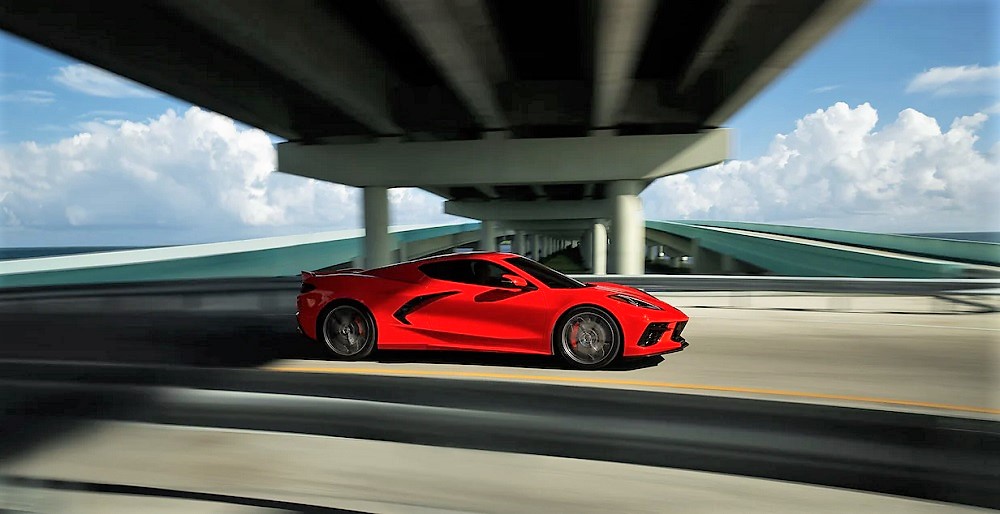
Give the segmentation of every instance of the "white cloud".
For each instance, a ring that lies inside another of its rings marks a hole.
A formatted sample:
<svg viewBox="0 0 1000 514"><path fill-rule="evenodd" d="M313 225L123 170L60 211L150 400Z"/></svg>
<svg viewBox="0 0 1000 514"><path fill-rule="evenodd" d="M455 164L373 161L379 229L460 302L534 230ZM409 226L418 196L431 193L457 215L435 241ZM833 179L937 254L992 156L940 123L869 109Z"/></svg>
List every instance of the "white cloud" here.
<svg viewBox="0 0 1000 514"><path fill-rule="evenodd" d="M936 120L910 108L900 112L896 119L877 131L878 112L868 103L852 108L840 102L825 110L819 110L800 119L792 133L776 135L766 155L750 160L734 160L696 172L659 179L643 195L648 217L658 219L711 219L787 223L884 232L920 232L1000 229L997 201L1000 196L1000 155L996 150L984 154L976 149L977 133L988 116L983 113L957 118L946 131L941 129Z"/></svg>
<svg viewBox="0 0 1000 514"><path fill-rule="evenodd" d="M148 121L93 121L84 123L80 134L48 145L28 142L0 147L0 246L80 244L169 244L225 240L360 227L360 193L354 188L274 172L275 152L267 133L240 127L230 119L194 107L181 115L172 111ZM840 103L801 118L791 133L776 136L767 154L752 160L732 161L711 168L658 180L643 195L648 217L655 219L723 219L803 224L873 231L918 231L997 230L1000 226L995 205L1000 193L1000 142L989 142L985 154L974 147L988 114L981 113L956 119L945 131L931 118L909 108L877 131L878 113L868 103L853 108ZM416 189L390 190L391 222L397 225L459 221L442 213L440 198Z"/></svg>
<svg viewBox="0 0 1000 514"><path fill-rule="evenodd" d="M53 93L49 91L39 90L19 90L8 93L0 94L0 101L7 102L12 102L38 104L48 104L54 102L55 98Z"/></svg>
<svg viewBox="0 0 1000 514"><path fill-rule="evenodd" d="M0 246L35 244L167 244L225 240L360 227L360 196L355 188L274 172L276 153L266 133L256 129L241 129L228 118L193 107L181 116L171 111L149 122L89 122L82 133L47 146L31 142L0 148L0 238ZM391 190L391 206L395 223L441 222L457 220L442 213L440 199L421 190Z"/></svg>
<svg viewBox="0 0 1000 514"><path fill-rule="evenodd" d="M946 67L935 67L918 74L911 80L906 89L907 92L929 92L935 95L984 94L995 94L1000 88L1000 64L993 66L982 67L978 65L970 65Z"/></svg>
<svg viewBox="0 0 1000 514"><path fill-rule="evenodd" d="M153 97L159 95L156 91L130 80L88 64L75 64L67 66L60 67L57 74L51 78L55 81L74 90L95 96L111 98L142 97Z"/></svg>
<svg viewBox="0 0 1000 514"><path fill-rule="evenodd" d="M842 86L838 84L839 85L828 85L815 88L810 91L810 92L815 94L827 92L838 89Z"/></svg>

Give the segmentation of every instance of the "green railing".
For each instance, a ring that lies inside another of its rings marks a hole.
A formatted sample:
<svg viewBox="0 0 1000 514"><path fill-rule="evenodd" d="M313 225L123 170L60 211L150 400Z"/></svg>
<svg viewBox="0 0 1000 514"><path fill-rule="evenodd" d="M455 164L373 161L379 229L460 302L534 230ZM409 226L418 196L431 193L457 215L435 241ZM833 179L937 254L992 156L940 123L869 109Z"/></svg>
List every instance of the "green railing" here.
<svg viewBox="0 0 1000 514"><path fill-rule="evenodd" d="M772 239L760 236L737 234L685 223L654 221L646 221L647 228L660 231L691 240L696 240L699 246L741 260L779 275L796 276L829 276L907 278L958 278L966 276L968 267L964 265L894 257Z"/></svg>
<svg viewBox="0 0 1000 514"><path fill-rule="evenodd" d="M223 243L147 249L5 261L0 261L0 287L21 287L51 285L176 280L237 277L269 277L292 276L303 270L311 270L351 261L362 253L363 236L360 230L331 233L330 239L317 241L315 235L295 236ZM391 233L394 249L402 244L475 231L479 229L478 222L404 230Z"/></svg>
<svg viewBox="0 0 1000 514"><path fill-rule="evenodd" d="M687 224L702 226L728 228L769 233L831 242L957 261L1000 266L1000 244L985 242L968 241L929 237L873 233L831 229L743 222L705 221L686 221Z"/></svg>

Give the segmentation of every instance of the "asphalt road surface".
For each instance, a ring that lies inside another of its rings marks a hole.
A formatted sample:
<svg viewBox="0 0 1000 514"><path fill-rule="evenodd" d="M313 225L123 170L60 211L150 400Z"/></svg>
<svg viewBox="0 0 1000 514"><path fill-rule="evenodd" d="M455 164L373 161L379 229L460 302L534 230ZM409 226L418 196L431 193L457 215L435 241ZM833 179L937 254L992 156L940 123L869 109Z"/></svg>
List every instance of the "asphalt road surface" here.
<svg viewBox="0 0 1000 514"><path fill-rule="evenodd" d="M0 358L12 360L57 360L259 368L285 373L423 376L464 380L502 380L744 397L909 411L992 419L999 418L1000 319L991 296L960 299L932 297L703 293L667 297L693 318L685 333L691 345L683 352L655 358L627 361L607 370L586 372L568 369L556 358L446 352L380 352L367 361L348 363L328 361L321 346L294 333L294 319L275 302L246 298L242 304L181 300L172 308L126 298L115 301L76 299L0 305ZM130 512L135 511L240 512L308 509L317 512L536 511L591 512L958 512L969 507L855 491L724 474L603 461L296 434L106 421L60 436L44 437L0 463L5 500L26 508L71 512Z"/></svg>
<svg viewBox="0 0 1000 514"><path fill-rule="evenodd" d="M569 370L554 358L446 352L380 352L367 361L346 364L328 361L322 347L295 334L292 314L270 307L252 310L203 305L198 310L152 310L126 302L116 308L88 306L86 300L61 300L52 307L18 311L15 305L0 310L0 326L5 327L0 359L64 360L268 368L281 371L421 375L466 379L518 380L741 396L910 410L948 411L959 415L994 416L1000 413L1000 315L988 308L989 297L970 304L933 297L703 294L667 297L693 318L685 333L691 344L683 353L625 362L606 371L588 372Z"/></svg>

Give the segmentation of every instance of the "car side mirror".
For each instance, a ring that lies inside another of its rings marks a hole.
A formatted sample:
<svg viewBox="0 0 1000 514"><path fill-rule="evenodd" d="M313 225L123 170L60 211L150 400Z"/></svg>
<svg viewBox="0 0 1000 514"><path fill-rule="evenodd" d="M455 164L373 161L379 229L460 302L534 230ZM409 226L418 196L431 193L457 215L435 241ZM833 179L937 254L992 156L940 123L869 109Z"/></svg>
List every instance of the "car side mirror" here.
<svg viewBox="0 0 1000 514"><path fill-rule="evenodd" d="M500 282L501 286L506 288L523 289L529 287L528 282L523 278L517 275L509 274L505 274L501 276Z"/></svg>

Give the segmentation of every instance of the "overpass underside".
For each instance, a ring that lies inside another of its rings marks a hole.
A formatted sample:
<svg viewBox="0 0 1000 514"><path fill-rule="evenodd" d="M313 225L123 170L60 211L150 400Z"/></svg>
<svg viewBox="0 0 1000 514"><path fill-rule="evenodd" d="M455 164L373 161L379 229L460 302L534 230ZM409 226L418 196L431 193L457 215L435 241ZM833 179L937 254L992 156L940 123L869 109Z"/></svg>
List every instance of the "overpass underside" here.
<svg viewBox="0 0 1000 514"><path fill-rule="evenodd" d="M481 248L493 249L500 234L513 232L516 251L539 257L570 241L583 246L588 266L598 273L642 274L646 240L640 192L657 178L713 165L728 157L729 135L719 126L862 4L863 0L707 0L687 3L664 0L384 0L368 2L229 0L206 2L162 0L134 3L69 3L58 0L11 0L0 5L0 28L287 139L277 147L279 171L364 188L365 264L374 267L394 261L388 226L387 188L415 186L445 198L445 212L482 221Z"/></svg>

